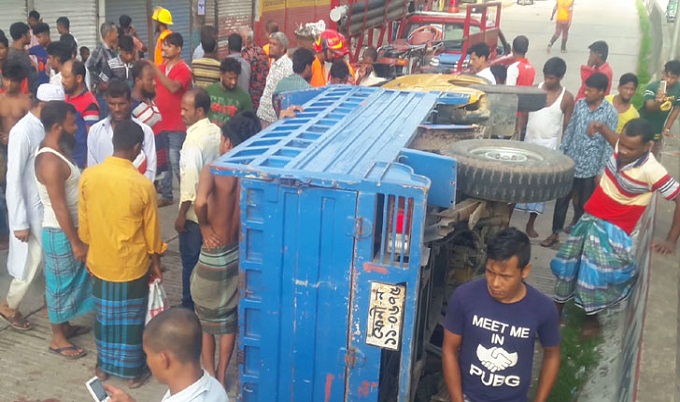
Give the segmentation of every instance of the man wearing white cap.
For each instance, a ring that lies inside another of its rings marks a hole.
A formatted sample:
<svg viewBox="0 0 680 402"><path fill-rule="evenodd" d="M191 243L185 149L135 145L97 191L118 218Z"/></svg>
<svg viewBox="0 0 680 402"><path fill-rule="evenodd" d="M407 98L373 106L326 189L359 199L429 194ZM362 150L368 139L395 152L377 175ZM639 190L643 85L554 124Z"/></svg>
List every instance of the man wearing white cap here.
<svg viewBox="0 0 680 402"><path fill-rule="evenodd" d="M8 144L7 201L10 229L13 233L10 237L8 262L7 267L9 272L13 277L5 302L0 305L0 317L17 330L29 330L30 325L17 309L25 296L30 285L39 269L42 258L41 235L43 212L36 185L34 164L36 151L46 135L40 119L42 109L47 102L54 100L64 100L64 92L61 86L43 84L38 87L36 98L32 99L32 108L10 131Z"/></svg>

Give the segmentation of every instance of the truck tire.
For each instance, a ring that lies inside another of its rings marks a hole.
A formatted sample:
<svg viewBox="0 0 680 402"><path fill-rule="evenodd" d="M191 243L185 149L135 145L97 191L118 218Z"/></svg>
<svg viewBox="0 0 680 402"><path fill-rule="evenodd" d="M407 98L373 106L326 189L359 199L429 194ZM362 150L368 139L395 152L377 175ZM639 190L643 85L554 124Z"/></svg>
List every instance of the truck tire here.
<svg viewBox="0 0 680 402"><path fill-rule="evenodd" d="M486 200L513 203L525 203L549 201L567 195L571 189L575 163L568 157L559 152L538 145L509 140L474 139L455 142L441 152L456 159L458 163L457 182L457 191L472 197Z"/></svg>

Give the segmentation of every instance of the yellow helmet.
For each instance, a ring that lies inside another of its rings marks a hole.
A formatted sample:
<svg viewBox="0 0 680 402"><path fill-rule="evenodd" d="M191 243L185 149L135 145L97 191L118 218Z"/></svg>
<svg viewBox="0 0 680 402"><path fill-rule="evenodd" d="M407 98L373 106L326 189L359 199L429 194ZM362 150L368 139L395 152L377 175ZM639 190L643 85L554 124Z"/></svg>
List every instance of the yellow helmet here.
<svg viewBox="0 0 680 402"><path fill-rule="evenodd" d="M157 20L158 14L161 9L163 9L163 7L158 6L154 8L154 11L152 16L152 20Z"/></svg>
<svg viewBox="0 0 680 402"><path fill-rule="evenodd" d="M172 16L169 10L168 10L164 8L160 8L154 14L152 18L156 21L157 21L166 25L173 25Z"/></svg>

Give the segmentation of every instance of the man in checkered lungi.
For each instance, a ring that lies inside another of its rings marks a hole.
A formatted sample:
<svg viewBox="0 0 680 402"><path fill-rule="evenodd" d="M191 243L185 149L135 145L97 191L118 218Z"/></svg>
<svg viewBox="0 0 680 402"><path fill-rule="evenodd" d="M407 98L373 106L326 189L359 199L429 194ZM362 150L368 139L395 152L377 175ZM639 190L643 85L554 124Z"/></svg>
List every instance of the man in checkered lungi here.
<svg viewBox="0 0 680 402"><path fill-rule="evenodd" d="M194 206L203 238L203 244L198 262L191 275L191 289L196 311L201 323L203 334L202 359L205 370L217 379L226 388L225 373L234 348L237 331L238 283L238 243L240 222L239 215L239 184L236 178L224 176L214 176L207 164L200 173L198 190ZM260 130L261 126L258 117L251 111L238 113L223 126L219 150L222 155ZM219 356L215 365L216 337L219 337Z"/></svg>
<svg viewBox="0 0 680 402"><path fill-rule="evenodd" d="M658 191L665 198L676 203L672 226L665 240L652 244L655 250L663 254L675 253L677 240L680 236L680 185L654 157L650 151L654 143L654 133L651 125L642 119L633 119L627 123L620 135L601 122L592 122L587 130L590 136L601 135L616 149L605 168L598 186L585 206L585 213L571 231L569 239L550 264L556 277L555 296L560 314L565 303L572 298L589 315L581 335L586 338L597 335L601 329L597 316L598 312L627 298L636 282L638 271L631 234L652 199L653 192Z"/></svg>
<svg viewBox="0 0 680 402"><path fill-rule="evenodd" d="M80 238L89 245L87 265L93 277L93 293L95 301L95 336L98 357L95 372L102 381L112 375L127 379L129 388L138 388L151 376L146 364L142 344L148 297L150 277L161 277L160 266L160 256L167 248L161 237L155 188L150 180L140 174L132 162L140 152L144 138L144 132L140 125L129 119L115 123L112 141L114 152L101 163L85 170L81 176L78 209Z"/></svg>

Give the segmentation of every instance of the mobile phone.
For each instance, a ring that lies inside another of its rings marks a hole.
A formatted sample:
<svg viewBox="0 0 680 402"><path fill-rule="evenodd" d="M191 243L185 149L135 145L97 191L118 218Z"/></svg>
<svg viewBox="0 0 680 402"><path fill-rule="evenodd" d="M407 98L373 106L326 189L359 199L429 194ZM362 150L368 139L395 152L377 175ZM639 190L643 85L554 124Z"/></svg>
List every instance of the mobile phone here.
<svg viewBox="0 0 680 402"><path fill-rule="evenodd" d="M665 94L667 89L667 81L663 80L661 80L660 83L659 90L663 93Z"/></svg>
<svg viewBox="0 0 680 402"><path fill-rule="evenodd" d="M85 385L88 390L93 398L97 402L106 402L110 401L110 397L104 388L102 383L100 379L95 376L86 382Z"/></svg>

